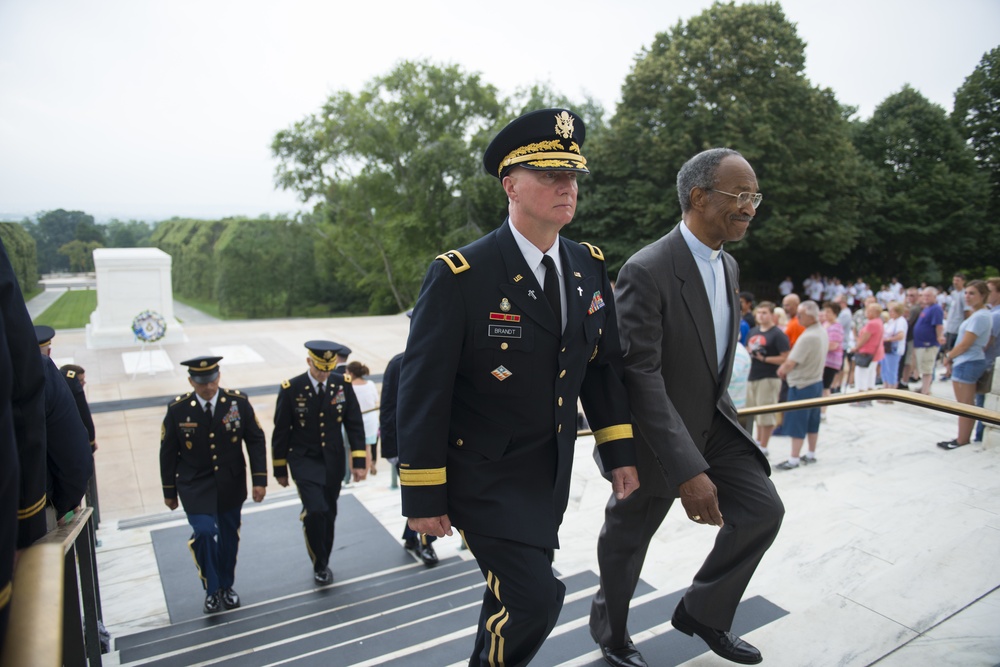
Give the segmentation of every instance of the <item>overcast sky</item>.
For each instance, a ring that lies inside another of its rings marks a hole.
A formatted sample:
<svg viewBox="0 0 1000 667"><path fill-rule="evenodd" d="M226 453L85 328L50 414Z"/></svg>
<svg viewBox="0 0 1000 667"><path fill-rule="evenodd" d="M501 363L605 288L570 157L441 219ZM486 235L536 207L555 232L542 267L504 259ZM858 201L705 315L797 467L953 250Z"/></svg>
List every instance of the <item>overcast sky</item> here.
<svg viewBox="0 0 1000 667"><path fill-rule="evenodd" d="M156 220L172 216L213 217L288 212L302 208L293 194L273 188L275 162L268 149L275 133L318 109L330 92L359 90L369 79L389 72L399 60L425 58L479 72L504 95L539 81L574 99L592 94L612 114L637 53L660 33L710 7L710 0L635 0L556 2L430 2L303 0L169 0L0 0L0 219L14 219L57 208L86 211L101 220L112 217ZM1000 44L999 0L838 0L785 0L780 4L806 44L806 74L814 84L832 88L841 103L857 106L861 117L868 118L877 104L907 83L950 112L954 93L986 52Z"/></svg>

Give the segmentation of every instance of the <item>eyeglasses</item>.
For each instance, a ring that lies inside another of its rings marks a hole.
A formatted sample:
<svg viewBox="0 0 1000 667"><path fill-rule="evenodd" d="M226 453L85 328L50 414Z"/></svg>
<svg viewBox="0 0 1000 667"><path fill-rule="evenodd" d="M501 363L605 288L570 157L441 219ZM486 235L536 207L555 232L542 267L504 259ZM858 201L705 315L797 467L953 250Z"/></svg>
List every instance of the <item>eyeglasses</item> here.
<svg viewBox="0 0 1000 667"><path fill-rule="evenodd" d="M734 197L737 199L737 205L741 208L749 204L750 204L755 211L758 208L764 196L760 193L743 192L736 194L710 189L710 191Z"/></svg>

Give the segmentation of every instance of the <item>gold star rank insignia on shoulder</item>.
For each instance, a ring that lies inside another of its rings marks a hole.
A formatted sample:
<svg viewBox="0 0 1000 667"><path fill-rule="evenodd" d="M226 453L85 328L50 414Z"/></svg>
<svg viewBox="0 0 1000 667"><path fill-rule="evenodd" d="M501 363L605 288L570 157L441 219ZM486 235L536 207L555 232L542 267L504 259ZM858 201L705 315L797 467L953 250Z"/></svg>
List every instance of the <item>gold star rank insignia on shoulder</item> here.
<svg viewBox="0 0 1000 667"><path fill-rule="evenodd" d="M493 376L497 378L501 382L513 375L513 374L502 365L495 369L491 372Z"/></svg>

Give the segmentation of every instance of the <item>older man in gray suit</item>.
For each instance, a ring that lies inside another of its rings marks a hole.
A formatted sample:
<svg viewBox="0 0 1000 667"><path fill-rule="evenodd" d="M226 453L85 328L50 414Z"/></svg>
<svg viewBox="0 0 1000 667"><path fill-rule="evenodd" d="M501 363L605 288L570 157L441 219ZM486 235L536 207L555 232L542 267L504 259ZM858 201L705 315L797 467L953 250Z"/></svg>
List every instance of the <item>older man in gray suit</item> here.
<svg viewBox="0 0 1000 667"><path fill-rule="evenodd" d="M633 416L641 487L626 499L610 498L598 547L602 583L592 606L590 629L608 663L617 667L641 667L647 664L630 639L627 628L628 609L650 541L675 498L680 498L689 521L719 529L715 545L672 615L673 627L689 635L698 634L716 654L741 664L759 664L762 655L754 647L729 632L736 608L758 563L777 534L785 510L769 477L769 465L739 421L727 389L738 335L738 266L722 245L743 238L761 200L754 170L738 152L718 147L695 155L681 169L676 180L683 221L666 235L638 252L620 269L616 290L619 321L626 363L625 380Z"/></svg>

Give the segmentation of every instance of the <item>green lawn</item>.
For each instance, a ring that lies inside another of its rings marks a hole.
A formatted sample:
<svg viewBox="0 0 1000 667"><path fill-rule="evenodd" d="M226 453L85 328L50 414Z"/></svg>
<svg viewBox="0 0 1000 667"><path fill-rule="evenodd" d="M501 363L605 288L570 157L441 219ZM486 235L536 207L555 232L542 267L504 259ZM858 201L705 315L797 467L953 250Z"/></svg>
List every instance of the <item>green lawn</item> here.
<svg viewBox="0 0 1000 667"><path fill-rule="evenodd" d="M37 325L47 325L57 329L70 329L83 328L89 323L91 313L97 308L97 294L95 290L71 290L66 292L39 316L33 322Z"/></svg>
<svg viewBox="0 0 1000 667"><path fill-rule="evenodd" d="M213 300L202 300L179 296L175 293L173 296L173 300L194 308L214 317L221 319L231 319L220 313L218 303ZM180 318L176 318L182 322L184 321Z"/></svg>

